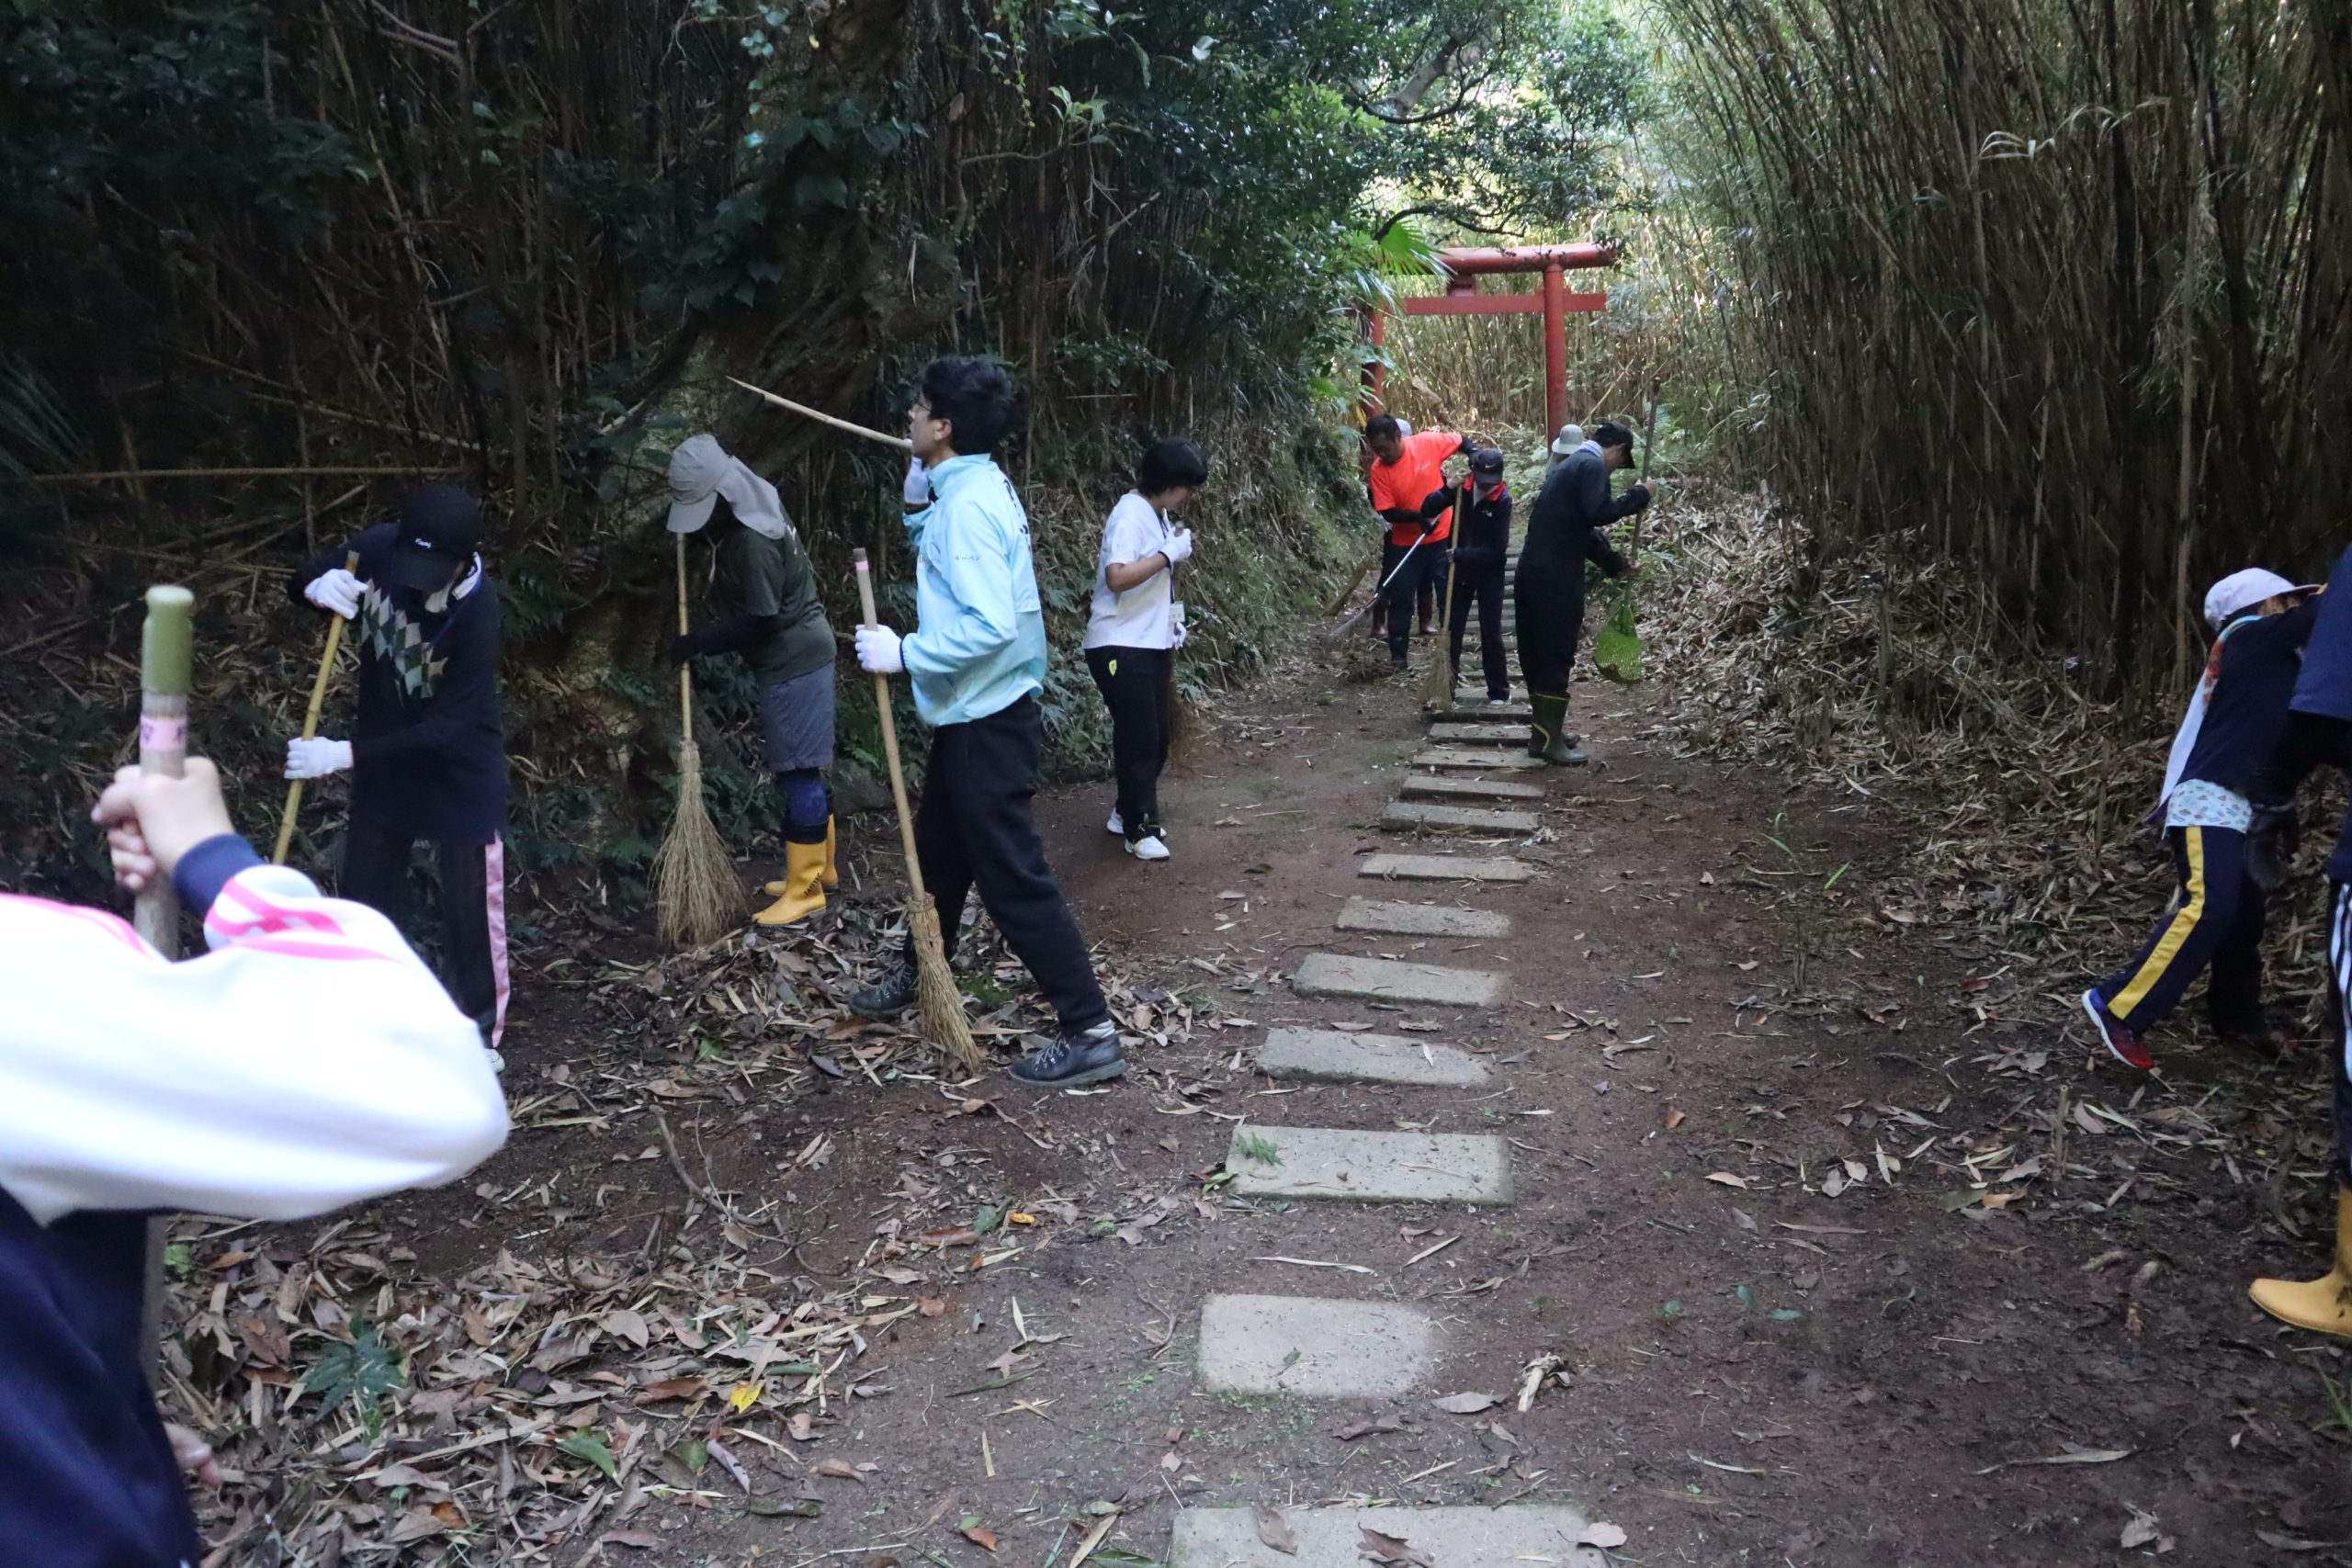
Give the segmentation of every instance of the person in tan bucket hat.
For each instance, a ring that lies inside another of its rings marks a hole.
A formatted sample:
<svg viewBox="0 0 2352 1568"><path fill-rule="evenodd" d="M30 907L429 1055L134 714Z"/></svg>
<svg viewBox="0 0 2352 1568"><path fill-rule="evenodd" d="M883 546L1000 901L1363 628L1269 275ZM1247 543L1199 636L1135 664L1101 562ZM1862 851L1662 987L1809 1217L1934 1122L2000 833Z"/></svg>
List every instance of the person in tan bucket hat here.
<svg viewBox="0 0 2352 1568"><path fill-rule="evenodd" d="M691 632L669 639L668 651L673 660L722 653L737 653L748 662L760 686L759 707L767 766L776 781L785 815L785 875L765 887L776 901L752 917L764 927L794 923L826 908L825 887L838 884L831 797L824 774L833 762L835 739L835 639L816 591L813 571L775 487L729 453L713 435L700 433L673 451L667 474L672 500L666 525L672 533L695 533L709 524L722 502L739 527L722 529L717 536L711 595L715 615Z"/></svg>

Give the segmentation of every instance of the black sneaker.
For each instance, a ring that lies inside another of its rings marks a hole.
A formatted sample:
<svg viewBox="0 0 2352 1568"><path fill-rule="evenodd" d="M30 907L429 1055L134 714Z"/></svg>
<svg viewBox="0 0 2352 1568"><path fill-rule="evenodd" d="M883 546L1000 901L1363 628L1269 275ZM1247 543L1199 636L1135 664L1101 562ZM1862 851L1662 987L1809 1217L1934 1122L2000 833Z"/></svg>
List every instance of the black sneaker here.
<svg viewBox="0 0 2352 1568"><path fill-rule="evenodd" d="M1017 1082L1038 1088L1063 1088L1087 1085L1122 1077L1125 1069L1123 1047L1114 1024L1107 1021L1083 1032L1061 1034L1049 1045L1012 1066L1007 1072Z"/></svg>
<svg viewBox="0 0 2352 1568"><path fill-rule="evenodd" d="M847 1001L850 1010L861 1017L878 1021L895 1018L915 1004L918 998L918 982L916 969L902 961L896 969L876 984L854 993Z"/></svg>

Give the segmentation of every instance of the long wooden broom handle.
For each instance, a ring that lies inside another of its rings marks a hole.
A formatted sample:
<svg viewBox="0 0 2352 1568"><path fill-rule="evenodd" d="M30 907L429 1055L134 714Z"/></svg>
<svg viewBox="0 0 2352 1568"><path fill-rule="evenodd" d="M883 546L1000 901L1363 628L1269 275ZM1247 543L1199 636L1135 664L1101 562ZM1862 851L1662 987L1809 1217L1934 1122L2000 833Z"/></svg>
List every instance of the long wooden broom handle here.
<svg viewBox="0 0 2352 1568"><path fill-rule="evenodd" d="M333 614L320 667L311 694L300 737L306 740L314 739L346 623L345 616ZM290 781L271 863L285 864L304 791L304 780ZM356 549L346 553L344 570L355 574L360 558Z"/></svg>
<svg viewBox="0 0 2352 1568"><path fill-rule="evenodd" d="M685 549L685 535L673 535L675 540L679 635L683 638L690 630ZM682 745L693 746L691 709L691 660L681 659L679 668L682 716Z"/></svg>
<svg viewBox="0 0 2352 1568"><path fill-rule="evenodd" d="M925 895L905 784L888 676L876 672L874 679L880 727L910 886L918 901ZM863 548L854 549L854 561L865 627L879 627L879 623L867 552Z"/></svg>

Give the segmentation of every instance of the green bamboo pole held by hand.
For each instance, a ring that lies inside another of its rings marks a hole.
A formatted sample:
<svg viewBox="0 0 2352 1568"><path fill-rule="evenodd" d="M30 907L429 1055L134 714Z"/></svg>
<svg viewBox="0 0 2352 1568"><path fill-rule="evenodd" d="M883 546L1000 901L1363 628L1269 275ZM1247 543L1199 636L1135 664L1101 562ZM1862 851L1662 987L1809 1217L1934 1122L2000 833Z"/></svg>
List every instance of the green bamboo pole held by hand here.
<svg viewBox="0 0 2352 1568"><path fill-rule="evenodd" d="M139 735L139 764L142 772L177 778L184 775L187 737L188 697L192 662L192 592L183 586L157 585L148 590L141 646L141 707ZM141 1328L141 1359L153 1376L160 1366L164 1299L167 1218L158 1217L149 1221L144 1276ZM157 875L137 894L134 906L134 926L139 935L167 960L180 956L178 902L171 877Z"/></svg>

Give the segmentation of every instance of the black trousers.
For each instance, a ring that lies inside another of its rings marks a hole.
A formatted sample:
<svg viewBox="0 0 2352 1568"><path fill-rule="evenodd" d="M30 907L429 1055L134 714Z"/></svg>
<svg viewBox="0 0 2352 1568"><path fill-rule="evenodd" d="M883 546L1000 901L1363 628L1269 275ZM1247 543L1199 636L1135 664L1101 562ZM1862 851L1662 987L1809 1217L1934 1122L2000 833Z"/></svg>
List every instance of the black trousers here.
<svg viewBox="0 0 2352 1568"><path fill-rule="evenodd" d="M1117 790L1117 807L1129 841L1137 840L1159 823L1158 782L1167 761L1172 731L1171 650L1126 647L1104 647L1086 649L1086 661L1112 716L1114 763Z"/></svg>
<svg viewBox="0 0 2352 1568"><path fill-rule="evenodd" d="M438 861L442 980L457 1006L480 1026L493 1047L501 1041L511 990L506 936L503 841L494 839L486 845L434 840ZM339 888L342 897L370 906L403 930L411 894L410 861L416 839L355 813L347 827Z"/></svg>
<svg viewBox="0 0 2352 1568"><path fill-rule="evenodd" d="M1501 563L1462 564L1457 558L1453 568L1456 577L1449 629L1451 658L1455 670L1460 672L1465 629L1474 604L1478 615L1483 671L1488 697L1498 701L1509 694L1508 666L1502 634L1502 607L1505 586Z"/></svg>
<svg viewBox="0 0 2352 1568"><path fill-rule="evenodd" d="M1046 864L1031 808L1042 758L1043 719L1034 697L1026 697L994 715L935 729L914 827L918 857L925 883L937 905L945 952L953 957L967 893L977 886L983 906L1037 985L1065 1031L1085 1030L1110 1018L1085 942Z"/></svg>
<svg viewBox="0 0 2352 1568"><path fill-rule="evenodd" d="M1531 694L1567 696L1581 631L1586 595L1586 561L1582 557L1555 558L1522 552L1514 581L1514 607L1522 679Z"/></svg>
<svg viewBox="0 0 2352 1568"><path fill-rule="evenodd" d="M1390 582L1387 596L1388 615L1386 628L1388 645L1394 660L1406 659L1412 635L1415 605L1419 598L1421 616L1435 621L1434 601L1443 593L1450 547L1444 541L1424 541L1404 559Z"/></svg>
<svg viewBox="0 0 2352 1568"><path fill-rule="evenodd" d="M2098 991L2109 1012L2134 1032L2143 1032L2169 1016L2198 976L2211 967L2207 1010L2218 1030L2251 1032L2261 1024L2262 943L2267 922L2267 895L2245 872L2245 835L2228 829L2188 827L2166 830L2181 889L2130 966L2100 982Z"/></svg>

